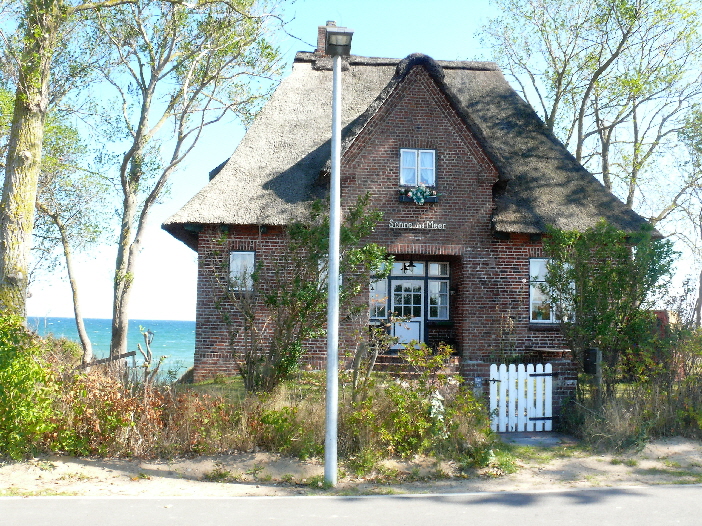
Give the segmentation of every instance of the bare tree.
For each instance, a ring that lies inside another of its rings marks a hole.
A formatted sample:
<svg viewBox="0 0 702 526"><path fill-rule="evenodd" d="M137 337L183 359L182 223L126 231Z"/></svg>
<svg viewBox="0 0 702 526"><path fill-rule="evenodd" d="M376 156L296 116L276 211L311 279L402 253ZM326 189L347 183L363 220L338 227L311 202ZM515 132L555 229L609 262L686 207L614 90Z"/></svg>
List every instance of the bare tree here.
<svg viewBox="0 0 702 526"><path fill-rule="evenodd" d="M700 182L698 178L666 176L662 185L658 161L676 145L677 133L682 129L687 115L702 96L700 65L702 40L697 33L698 17L693 4L684 0L640 0L587 2L579 0L497 0L504 16L492 21L483 32L504 68L519 85L524 96L542 115L545 123L563 142L574 150L576 158L594 173L600 175L605 186L656 223L667 218Z"/></svg>
<svg viewBox="0 0 702 526"><path fill-rule="evenodd" d="M113 358L126 352L129 301L147 220L153 206L162 195L172 174L197 143L204 128L230 115L246 121L255 113L278 73L278 53L267 39L269 15L257 13L252 3L245 0L203 3L195 8L146 0L107 11L96 11L93 20L95 38L103 42L108 58L101 69L104 80L116 93L116 105L121 110L119 130L126 139L126 152L121 156L115 183L121 194L120 227L115 268L111 352Z"/></svg>
<svg viewBox="0 0 702 526"><path fill-rule="evenodd" d="M111 188L101 174L85 169L87 149L80 139L76 129L60 122L55 122L51 122L47 127L47 138L42 163L36 207L38 214L33 235L39 240L36 247L50 257L60 250L66 269L71 289L76 327L83 350L83 364L89 363L93 357L92 346L83 321L78 282L73 256L76 251L83 251L100 241L108 220L105 205Z"/></svg>
<svg viewBox="0 0 702 526"><path fill-rule="evenodd" d="M80 13L136 2L138 0L109 0L73 2L69 0L1 0L0 13L14 18L14 27L19 33L19 38L5 32L0 33L6 56L12 61L16 74L16 88L11 129L9 134L2 199L0 203L0 308L24 316L26 309L26 297L28 278L28 263L34 217L34 207L41 164L45 122L50 103L50 83L53 60L57 51L70 39L70 22Z"/></svg>

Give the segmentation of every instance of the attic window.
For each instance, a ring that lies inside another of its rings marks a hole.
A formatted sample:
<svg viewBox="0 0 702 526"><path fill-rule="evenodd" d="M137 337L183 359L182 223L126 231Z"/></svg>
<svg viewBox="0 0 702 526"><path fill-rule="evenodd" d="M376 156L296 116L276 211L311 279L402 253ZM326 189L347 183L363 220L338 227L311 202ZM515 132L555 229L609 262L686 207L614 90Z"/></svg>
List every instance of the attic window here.
<svg viewBox="0 0 702 526"><path fill-rule="evenodd" d="M405 149L400 149L400 185L415 187L421 186L434 187L436 183L435 162L435 150Z"/></svg>

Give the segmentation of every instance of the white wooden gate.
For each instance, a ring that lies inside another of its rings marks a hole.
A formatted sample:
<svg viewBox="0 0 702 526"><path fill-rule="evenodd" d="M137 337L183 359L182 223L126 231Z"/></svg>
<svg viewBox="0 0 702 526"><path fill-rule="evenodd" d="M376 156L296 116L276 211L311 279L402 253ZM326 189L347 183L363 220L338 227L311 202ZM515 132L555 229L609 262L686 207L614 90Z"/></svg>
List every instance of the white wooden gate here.
<svg viewBox="0 0 702 526"><path fill-rule="evenodd" d="M533 431L552 431L552 367L550 363L544 364L497 365L493 363L490 368L490 397L491 427L493 431L504 432Z"/></svg>

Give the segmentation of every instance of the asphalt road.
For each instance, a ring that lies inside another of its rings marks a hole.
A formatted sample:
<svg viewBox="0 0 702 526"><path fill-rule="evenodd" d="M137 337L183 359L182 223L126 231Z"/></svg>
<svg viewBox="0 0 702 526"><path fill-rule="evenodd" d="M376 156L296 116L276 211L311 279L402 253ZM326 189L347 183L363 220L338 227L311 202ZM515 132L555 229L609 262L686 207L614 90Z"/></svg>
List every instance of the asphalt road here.
<svg viewBox="0 0 702 526"><path fill-rule="evenodd" d="M520 492L344 497L247 497L199 499L185 498L162 498L10 497L0 498L0 526L113 526L139 525L200 526L232 524L238 526L261 525L309 526L326 525L405 525L438 526L490 524L525 526L548 525L638 525L702 525L702 485L603 488L550 492Z"/></svg>

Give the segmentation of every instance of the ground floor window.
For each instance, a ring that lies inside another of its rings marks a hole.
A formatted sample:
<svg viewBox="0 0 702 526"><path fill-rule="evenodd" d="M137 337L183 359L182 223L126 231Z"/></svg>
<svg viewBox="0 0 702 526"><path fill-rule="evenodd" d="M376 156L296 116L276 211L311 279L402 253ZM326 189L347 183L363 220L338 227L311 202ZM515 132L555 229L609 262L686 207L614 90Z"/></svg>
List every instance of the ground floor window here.
<svg viewBox="0 0 702 526"><path fill-rule="evenodd" d="M557 322L555 310L552 307L549 296L541 289L545 282L548 272L547 267L548 259L540 258L534 258L530 260L530 311L529 318L531 323L553 323Z"/></svg>
<svg viewBox="0 0 702 526"><path fill-rule="evenodd" d="M255 252L251 251L231 251L229 261L229 279L232 290L244 291L253 289L253 273L255 269Z"/></svg>
<svg viewBox="0 0 702 526"><path fill-rule="evenodd" d="M450 320L449 306L450 288L449 273L450 265L445 262L437 262L406 260L404 261L395 261L389 277L381 280L373 280L370 285L369 304L371 321L378 322L387 321L390 316L400 317L404 320L392 324L391 329L392 333L399 338L399 343L406 343L412 340L425 341L426 323L431 320Z"/></svg>

